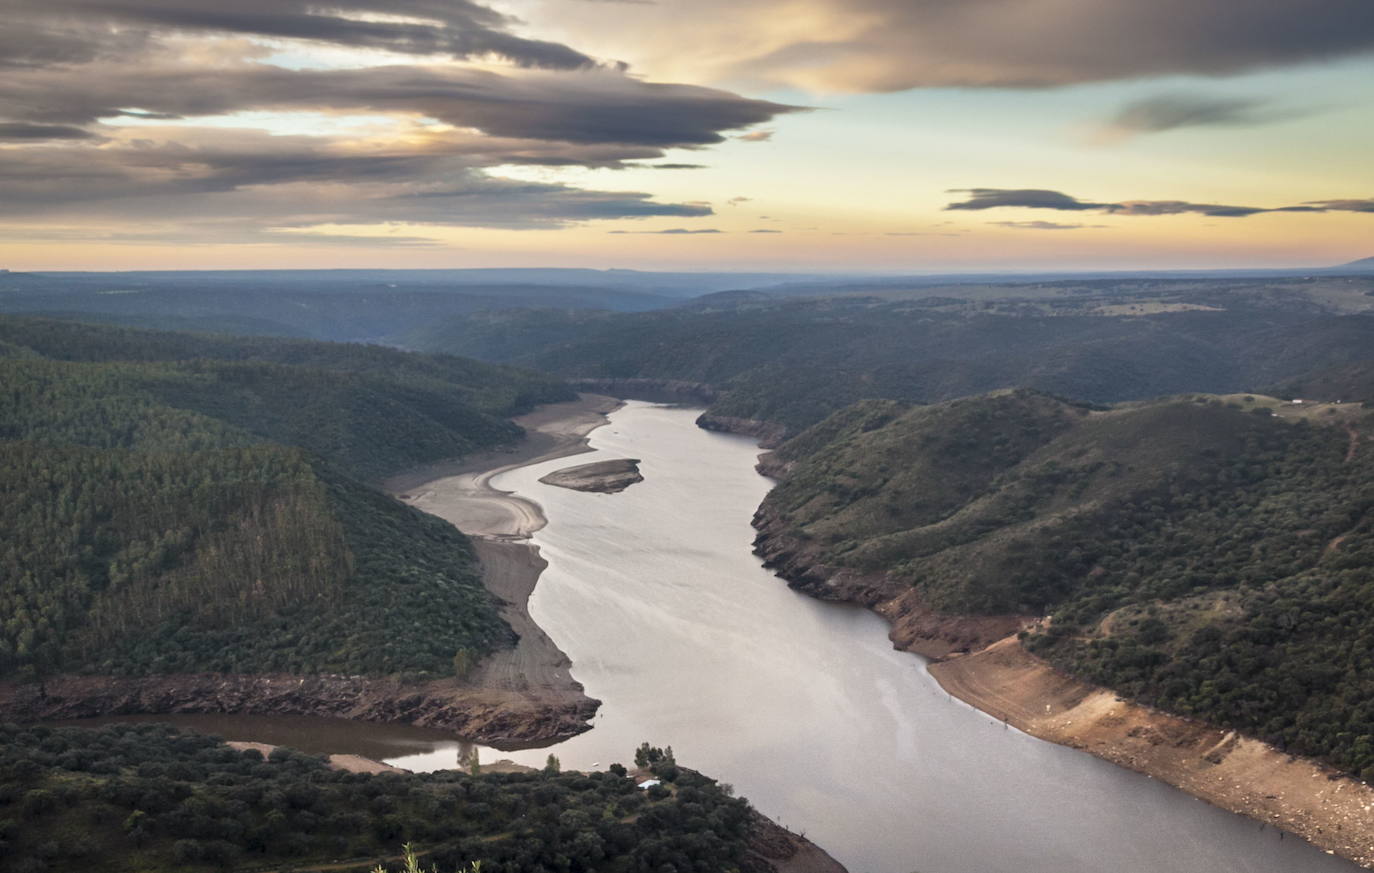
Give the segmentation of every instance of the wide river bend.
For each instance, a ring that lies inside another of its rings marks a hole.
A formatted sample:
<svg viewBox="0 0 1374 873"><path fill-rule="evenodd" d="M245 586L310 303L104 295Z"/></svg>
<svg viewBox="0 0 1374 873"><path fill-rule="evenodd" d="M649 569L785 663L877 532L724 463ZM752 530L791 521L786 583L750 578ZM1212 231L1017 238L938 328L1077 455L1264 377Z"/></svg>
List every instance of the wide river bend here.
<svg viewBox="0 0 1374 873"><path fill-rule="evenodd" d="M508 752L478 750L484 762L503 757L540 767L552 751L566 768L590 769L629 759L640 741L672 746L680 762L730 783L764 813L815 841L855 873L1333 873L1360 869L1254 821L1218 809L1155 780L1019 732L945 694L915 656L891 649L884 620L864 610L816 601L790 590L751 554L751 516L771 485L753 470L758 450L751 440L695 428L696 411L630 402L590 435L591 453L511 470L491 483L541 504L549 523L532 537L549 563L530 602L533 618L573 660L573 673L602 704L593 730L549 749ZM368 725L348 726L359 742L301 742L311 720L196 718L229 738L287 742L313 751L359 752L411 769L451 767L472 748L428 732ZM577 492L538 483L548 471L621 456L640 459L644 481L615 496Z"/></svg>

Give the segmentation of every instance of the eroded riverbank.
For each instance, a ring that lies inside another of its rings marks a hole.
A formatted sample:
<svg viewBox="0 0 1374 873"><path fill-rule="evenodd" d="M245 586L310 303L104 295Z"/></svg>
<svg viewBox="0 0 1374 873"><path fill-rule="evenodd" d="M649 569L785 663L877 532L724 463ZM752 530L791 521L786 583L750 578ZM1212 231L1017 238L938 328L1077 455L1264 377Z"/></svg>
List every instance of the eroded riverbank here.
<svg viewBox="0 0 1374 873"><path fill-rule="evenodd" d="M1034 736L1082 750L1166 782L1218 806L1289 831L1318 846L1370 868L1374 865L1374 788L1311 760L1288 755L1263 742L1123 700L1112 692L1073 680L1025 650L1015 637L1008 637L976 653L930 664L931 673L950 693Z"/></svg>
<svg viewBox="0 0 1374 873"><path fill-rule="evenodd" d="M862 574L821 564L811 546L790 536L781 521L762 511L755 515L755 550L793 589L823 600L855 604L871 610L886 619L893 648L933 659L928 671L947 692L982 711L1037 738L1074 748L1172 785L1221 808L1286 830L1325 850L1365 866L1374 868L1374 788L1313 760L1292 756L1257 740L1120 699L1112 692L1069 677L1023 649L1016 634L1032 620L1025 616L962 616L941 614L923 605L914 588L880 574ZM787 475L787 469L765 454L759 471L775 477Z"/></svg>

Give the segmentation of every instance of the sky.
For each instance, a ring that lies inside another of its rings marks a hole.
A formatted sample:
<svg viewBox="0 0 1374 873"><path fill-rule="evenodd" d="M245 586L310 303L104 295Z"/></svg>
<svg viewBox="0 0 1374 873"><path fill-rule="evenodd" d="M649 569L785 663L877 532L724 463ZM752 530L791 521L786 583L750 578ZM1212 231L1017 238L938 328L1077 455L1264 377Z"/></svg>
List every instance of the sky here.
<svg viewBox="0 0 1374 873"><path fill-rule="evenodd" d="M1374 2L1357 0L497 0L4 0L0 31L0 267L23 270L531 267L877 272L1322 266L1374 255Z"/></svg>

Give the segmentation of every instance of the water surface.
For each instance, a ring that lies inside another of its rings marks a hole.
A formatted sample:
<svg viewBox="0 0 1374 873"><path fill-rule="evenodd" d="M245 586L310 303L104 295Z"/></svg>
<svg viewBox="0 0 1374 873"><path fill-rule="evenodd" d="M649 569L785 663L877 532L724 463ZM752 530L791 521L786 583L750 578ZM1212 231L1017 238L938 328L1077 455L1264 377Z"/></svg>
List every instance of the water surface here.
<svg viewBox="0 0 1374 873"><path fill-rule="evenodd" d="M750 518L771 484L753 471L757 450L750 440L696 429L694 411L631 403L591 436L592 453L501 474L492 484L539 501L550 521L534 538L549 563L530 603L534 618L572 659L574 675L603 703L594 730L550 749L511 753L481 750L482 759L510 758L540 767L551 750L566 768L590 769L630 760L640 741L672 746L679 761L732 784L763 812L813 839L855 873L1323 873L1360 869L1259 823L1220 810L1156 781L1018 732L945 694L915 656L891 650L883 620L861 609L818 602L788 589L752 555ZM471 748L405 728L353 725L373 756L410 769L452 767ZM645 481L617 495L587 494L537 483L538 478L558 468L619 457L639 458ZM221 718L215 730L239 739L285 742L318 752L358 752L339 737L312 743L308 725L294 730L291 718L252 728Z"/></svg>

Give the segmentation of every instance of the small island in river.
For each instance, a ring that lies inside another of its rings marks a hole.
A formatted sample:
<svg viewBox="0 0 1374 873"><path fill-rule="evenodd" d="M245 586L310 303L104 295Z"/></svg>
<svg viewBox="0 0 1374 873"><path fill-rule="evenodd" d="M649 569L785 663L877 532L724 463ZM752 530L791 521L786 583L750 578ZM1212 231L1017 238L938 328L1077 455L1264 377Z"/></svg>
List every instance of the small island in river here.
<svg viewBox="0 0 1374 873"><path fill-rule="evenodd" d="M603 493L617 493L636 483L644 481L638 467L639 459L616 459L575 466L553 472L539 479L540 483L581 491Z"/></svg>

